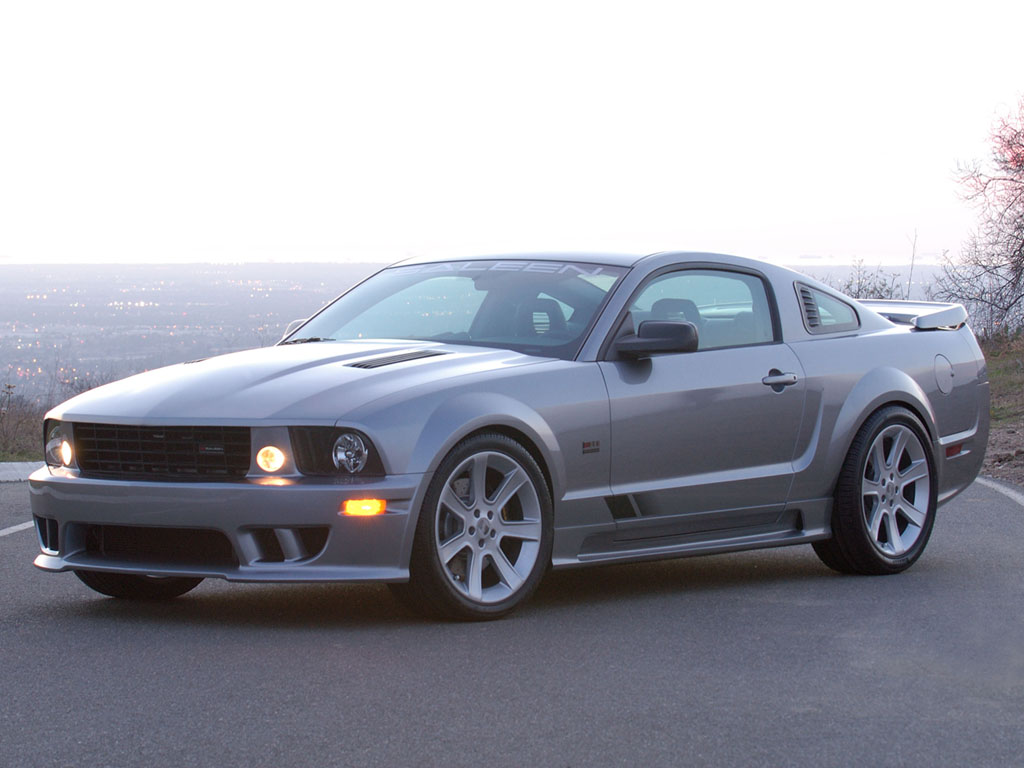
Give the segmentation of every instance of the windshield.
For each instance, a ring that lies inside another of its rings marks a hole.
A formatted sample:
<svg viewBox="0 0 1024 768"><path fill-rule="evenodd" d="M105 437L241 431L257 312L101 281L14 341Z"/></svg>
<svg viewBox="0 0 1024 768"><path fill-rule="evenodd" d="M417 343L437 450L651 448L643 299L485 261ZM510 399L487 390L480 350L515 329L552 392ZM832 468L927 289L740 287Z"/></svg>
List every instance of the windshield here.
<svg viewBox="0 0 1024 768"><path fill-rule="evenodd" d="M528 354L571 359L576 354L606 297L627 269L613 266L567 262L516 260L484 260L407 265L388 268L349 291L296 331L289 340L413 339L508 348Z"/></svg>

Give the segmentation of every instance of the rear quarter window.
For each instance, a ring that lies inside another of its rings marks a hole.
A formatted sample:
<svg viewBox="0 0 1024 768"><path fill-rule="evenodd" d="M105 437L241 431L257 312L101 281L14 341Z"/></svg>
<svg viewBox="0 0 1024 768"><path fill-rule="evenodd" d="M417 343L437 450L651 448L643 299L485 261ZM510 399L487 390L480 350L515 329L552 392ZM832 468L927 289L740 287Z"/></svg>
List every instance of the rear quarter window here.
<svg viewBox="0 0 1024 768"><path fill-rule="evenodd" d="M811 334L823 334L855 330L860 327L859 317L852 305L840 299L801 283L796 283L795 287L805 327Z"/></svg>

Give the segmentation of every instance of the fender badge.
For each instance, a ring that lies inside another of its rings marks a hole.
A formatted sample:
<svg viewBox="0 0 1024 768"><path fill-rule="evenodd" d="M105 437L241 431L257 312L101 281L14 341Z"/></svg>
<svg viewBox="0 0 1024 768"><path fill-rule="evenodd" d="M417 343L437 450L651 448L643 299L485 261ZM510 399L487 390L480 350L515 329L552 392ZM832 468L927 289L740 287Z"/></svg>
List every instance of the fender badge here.
<svg viewBox="0 0 1024 768"><path fill-rule="evenodd" d="M584 441L582 444L582 454L596 453L600 451L600 441Z"/></svg>

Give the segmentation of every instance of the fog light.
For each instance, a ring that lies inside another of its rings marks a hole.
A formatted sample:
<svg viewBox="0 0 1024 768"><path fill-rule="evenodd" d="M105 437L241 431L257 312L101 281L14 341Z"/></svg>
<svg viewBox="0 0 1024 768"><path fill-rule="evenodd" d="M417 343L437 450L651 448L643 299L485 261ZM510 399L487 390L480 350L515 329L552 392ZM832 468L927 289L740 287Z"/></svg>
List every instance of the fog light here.
<svg viewBox="0 0 1024 768"><path fill-rule="evenodd" d="M70 466L73 456L72 448L70 444L67 440L62 440L59 451L61 460L64 466Z"/></svg>
<svg viewBox="0 0 1024 768"><path fill-rule="evenodd" d="M342 514L349 516L372 516L383 514L386 510L386 501L381 499L349 499L344 502L342 508Z"/></svg>
<svg viewBox="0 0 1024 768"><path fill-rule="evenodd" d="M285 455L281 450L273 446L267 446L260 449L257 455L256 463L263 471L272 473L281 469L285 462Z"/></svg>

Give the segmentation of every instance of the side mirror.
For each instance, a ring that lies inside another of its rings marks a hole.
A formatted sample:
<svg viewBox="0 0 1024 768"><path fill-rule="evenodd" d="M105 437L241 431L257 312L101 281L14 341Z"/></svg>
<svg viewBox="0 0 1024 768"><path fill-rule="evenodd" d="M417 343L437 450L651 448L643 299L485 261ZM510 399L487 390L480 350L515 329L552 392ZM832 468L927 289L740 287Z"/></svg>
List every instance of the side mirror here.
<svg viewBox="0 0 1024 768"><path fill-rule="evenodd" d="M698 350L698 331L693 323L682 321L645 321L640 323L637 333L624 336L615 342L614 349L621 356L637 359L660 353L686 353Z"/></svg>
<svg viewBox="0 0 1024 768"><path fill-rule="evenodd" d="M283 335L281 341L285 339L306 322L308 318L304 318L302 319L297 319L292 321L287 325Z"/></svg>

